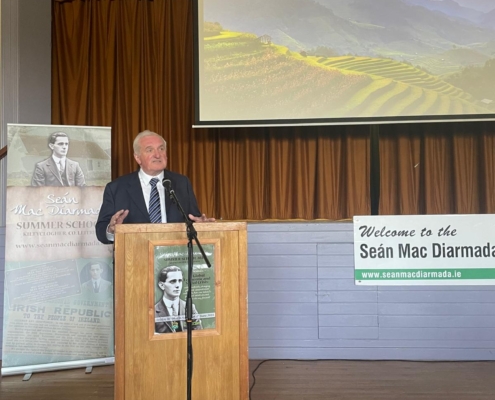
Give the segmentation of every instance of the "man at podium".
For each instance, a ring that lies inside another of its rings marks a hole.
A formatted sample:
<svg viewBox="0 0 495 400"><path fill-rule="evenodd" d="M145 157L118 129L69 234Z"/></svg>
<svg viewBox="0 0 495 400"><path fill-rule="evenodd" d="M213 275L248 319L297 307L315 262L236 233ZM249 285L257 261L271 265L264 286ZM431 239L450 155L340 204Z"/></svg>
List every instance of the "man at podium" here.
<svg viewBox="0 0 495 400"><path fill-rule="evenodd" d="M108 184L105 189L102 203L96 226L96 234L99 241L105 244L113 243L116 225L122 223L165 223L184 222L184 217L166 194L163 184L163 180L169 180L174 191L186 214L194 222L214 222L215 218L209 218L199 211L196 198L190 181L186 176L166 170L167 162L166 143L163 137L154 132L147 130L138 134L133 142L134 158L140 167L139 171L120 177Z"/></svg>
<svg viewBox="0 0 495 400"><path fill-rule="evenodd" d="M155 333L170 333L186 331L187 329L185 321L186 307L186 302L180 298L183 284L183 277L182 270L176 266L168 266L161 270L158 277L158 286L163 292L162 298L155 305ZM203 329L199 315L193 303L192 308L192 330Z"/></svg>

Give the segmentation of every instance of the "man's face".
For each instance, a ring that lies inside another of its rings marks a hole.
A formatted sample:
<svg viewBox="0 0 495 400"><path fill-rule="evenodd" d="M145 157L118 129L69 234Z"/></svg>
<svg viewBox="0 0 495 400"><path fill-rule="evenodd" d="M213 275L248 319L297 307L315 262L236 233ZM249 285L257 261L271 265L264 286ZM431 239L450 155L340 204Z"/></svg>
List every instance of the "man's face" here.
<svg viewBox="0 0 495 400"><path fill-rule="evenodd" d="M140 149L139 154L134 154L135 160L141 167L145 173L151 176L159 175L166 167L167 163L167 157L165 145L161 137L153 136L145 136L139 140Z"/></svg>
<svg viewBox="0 0 495 400"><path fill-rule="evenodd" d="M50 143L49 146L53 153L56 157L61 158L66 157L68 151L69 145L69 141L68 137L57 137L55 143Z"/></svg>
<svg viewBox="0 0 495 400"><path fill-rule="evenodd" d="M178 298L182 290L183 281L182 272L178 271L172 271L167 274L166 282L159 282L158 285L163 291L166 298L170 300L174 300Z"/></svg>
<svg viewBox="0 0 495 400"><path fill-rule="evenodd" d="M101 267L97 264L91 265L90 272L92 279L97 280L100 278L101 274Z"/></svg>

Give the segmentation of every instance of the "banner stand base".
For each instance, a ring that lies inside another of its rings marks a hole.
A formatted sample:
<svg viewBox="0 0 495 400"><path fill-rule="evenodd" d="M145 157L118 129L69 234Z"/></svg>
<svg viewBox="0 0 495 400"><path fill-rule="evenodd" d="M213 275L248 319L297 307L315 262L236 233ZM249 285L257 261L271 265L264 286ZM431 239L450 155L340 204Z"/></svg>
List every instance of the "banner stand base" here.
<svg viewBox="0 0 495 400"><path fill-rule="evenodd" d="M108 357L106 358L71 361L27 366L13 367L6 367L1 369L1 376L8 376L24 374L25 376L23 380L29 380L33 373L54 371L67 369L86 368L86 374L89 368L91 369L96 366L111 365L115 363L115 357Z"/></svg>

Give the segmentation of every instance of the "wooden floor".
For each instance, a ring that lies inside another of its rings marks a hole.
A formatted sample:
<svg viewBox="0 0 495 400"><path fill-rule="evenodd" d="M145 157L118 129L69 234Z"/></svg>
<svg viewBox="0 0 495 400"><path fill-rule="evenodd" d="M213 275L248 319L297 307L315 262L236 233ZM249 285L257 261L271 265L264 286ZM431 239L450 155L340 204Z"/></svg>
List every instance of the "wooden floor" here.
<svg viewBox="0 0 495 400"><path fill-rule="evenodd" d="M251 400L327 400L331 399L348 400L491 400L495 399L495 362L416 362L394 361L298 361L270 360L265 362L257 361L250 361L251 372L255 371L255 383L251 393ZM29 381L23 382L21 376L4 377L0 382L0 400L113 400L113 366L95 367L91 374L85 374L84 369L34 374Z"/></svg>

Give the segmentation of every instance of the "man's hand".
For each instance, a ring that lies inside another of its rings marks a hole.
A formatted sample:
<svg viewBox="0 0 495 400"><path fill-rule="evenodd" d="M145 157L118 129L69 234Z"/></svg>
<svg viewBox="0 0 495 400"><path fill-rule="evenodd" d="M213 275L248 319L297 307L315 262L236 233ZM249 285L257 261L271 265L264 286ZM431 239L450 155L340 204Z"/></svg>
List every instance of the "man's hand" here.
<svg viewBox="0 0 495 400"><path fill-rule="evenodd" d="M127 216L129 212L129 210L121 210L119 211L113 215L111 219L107 229L108 233L113 234L115 234L115 227L117 224L121 224Z"/></svg>
<svg viewBox="0 0 495 400"><path fill-rule="evenodd" d="M189 218L194 222L200 223L205 222L214 222L216 221L215 218L209 218L204 214L203 214L199 217L197 217L191 214L188 214Z"/></svg>

